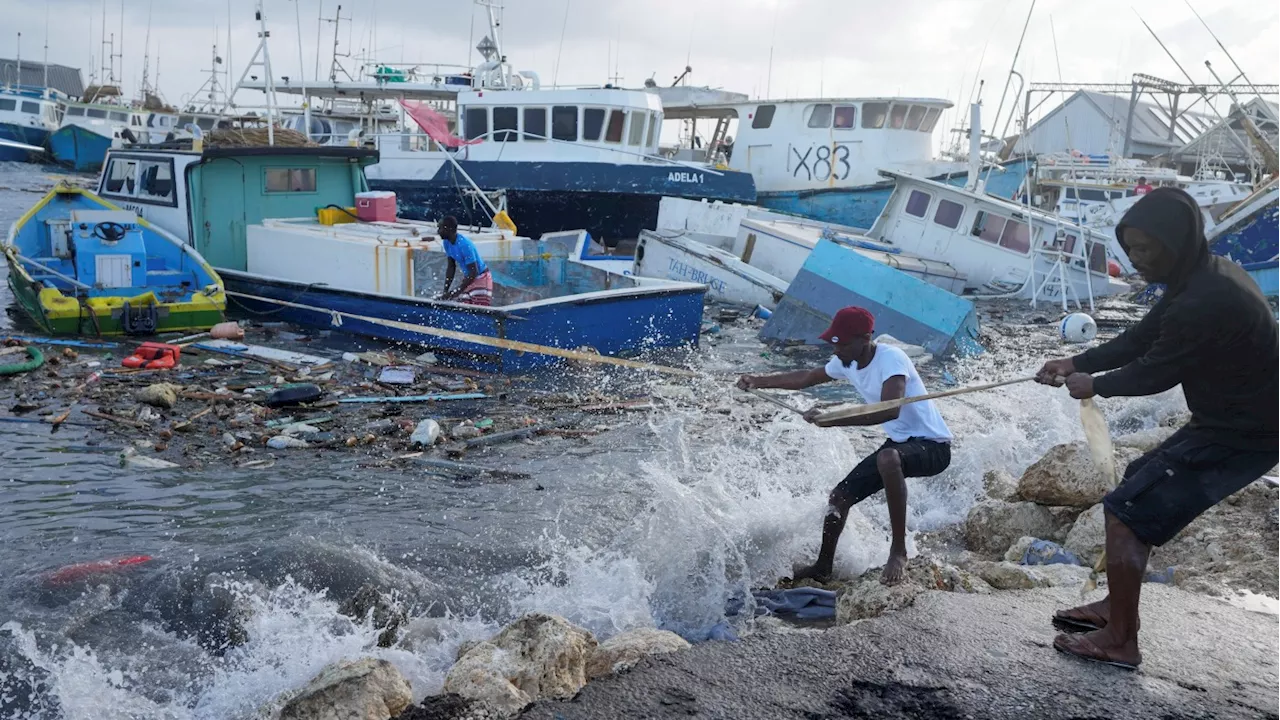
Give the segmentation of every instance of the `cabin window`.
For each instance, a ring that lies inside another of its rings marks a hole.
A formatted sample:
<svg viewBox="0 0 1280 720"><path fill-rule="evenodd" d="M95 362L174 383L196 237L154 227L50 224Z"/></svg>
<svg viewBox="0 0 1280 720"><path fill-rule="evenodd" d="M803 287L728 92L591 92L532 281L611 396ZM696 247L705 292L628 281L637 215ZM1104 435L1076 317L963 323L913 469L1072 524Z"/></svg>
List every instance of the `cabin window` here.
<svg viewBox="0 0 1280 720"><path fill-rule="evenodd" d="M128 116L126 113L118 112L110 112L109 116L112 121L121 122L123 123L128 121Z"/></svg>
<svg viewBox="0 0 1280 720"><path fill-rule="evenodd" d="M905 212L909 215L920 218L924 218L932 198L929 194L918 190L912 190L906 203Z"/></svg>
<svg viewBox="0 0 1280 720"><path fill-rule="evenodd" d="M519 139L518 130L518 109L514 107L494 107L493 114L494 139L498 142L514 142Z"/></svg>
<svg viewBox="0 0 1280 720"><path fill-rule="evenodd" d="M768 104L770 105L762 105L758 106L755 113L752 118L751 128L755 129L766 129L770 127L776 110L776 105Z"/></svg>
<svg viewBox="0 0 1280 720"><path fill-rule="evenodd" d="M807 124L809 128L830 128L832 119L832 105L823 103L825 104L816 104L811 107Z"/></svg>
<svg viewBox="0 0 1280 720"><path fill-rule="evenodd" d="M141 163L139 183L138 198L169 202L173 201L175 196L175 190L171 163L166 161L157 163Z"/></svg>
<svg viewBox="0 0 1280 720"><path fill-rule="evenodd" d="M913 131L918 130L924 117L926 109L924 106L912 105L908 112L906 120L906 129Z"/></svg>
<svg viewBox="0 0 1280 720"><path fill-rule="evenodd" d="M1088 266L1090 271L1103 274L1107 273L1107 266L1106 247L1101 243L1088 243Z"/></svg>
<svg viewBox="0 0 1280 720"><path fill-rule="evenodd" d="M662 120L662 114L653 114L650 120L645 146L649 148L654 148L656 139L657 128L661 126Z"/></svg>
<svg viewBox="0 0 1280 720"><path fill-rule="evenodd" d="M1030 229L1026 223L1015 220L1009 220L1005 226L1000 239L999 245L1009 250L1024 254L1028 253L1030 249Z"/></svg>
<svg viewBox="0 0 1280 720"><path fill-rule="evenodd" d="M631 111L631 122L628 132L628 145L633 146L640 146L644 136L644 126L646 117L646 113L639 111Z"/></svg>
<svg viewBox="0 0 1280 720"><path fill-rule="evenodd" d="M12 99L9 99L0 99L0 111L13 111L16 106L16 101Z"/></svg>
<svg viewBox="0 0 1280 720"><path fill-rule="evenodd" d="M609 116L604 138L606 142L615 143L620 143L622 140L625 122L625 112L620 110L611 110Z"/></svg>
<svg viewBox="0 0 1280 720"><path fill-rule="evenodd" d="M524 108L524 130L526 141L544 141L546 138L546 127L547 117L546 108L540 107Z"/></svg>
<svg viewBox="0 0 1280 720"><path fill-rule="evenodd" d="M930 133L933 131L941 112L940 108L929 108L926 112L923 120L919 129L923 132Z"/></svg>
<svg viewBox="0 0 1280 720"><path fill-rule="evenodd" d="M266 168L265 173L265 192L272 193L316 192L316 170L312 168Z"/></svg>
<svg viewBox="0 0 1280 720"><path fill-rule="evenodd" d="M605 110L601 108L584 108L583 113L583 141L598 142L603 128L605 115Z"/></svg>
<svg viewBox="0 0 1280 720"><path fill-rule="evenodd" d="M51 122L56 123L60 122L60 110L58 106L50 105L44 105L44 117Z"/></svg>
<svg viewBox="0 0 1280 720"><path fill-rule="evenodd" d="M868 129L878 129L884 127L888 112L888 103L863 103L863 110L862 127Z"/></svg>
<svg viewBox="0 0 1280 720"><path fill-rule="evenodd" d="M70 116L80 117L85 115L85 109L81 107L71 107L67 109L66 114Z"/></svg>
<svg viewBox="0 0 1280 720"><path fill-rule="evenodd" d="M1075 234L1066 235L1062 249L1062 252L1067 255L1072 255L1074 254L1078 238Z"/></svg>
<svg viewBox="0 0 1280 720"><path fill-rule="evenodd" d="M833 127L836 129L853 129L855 126L856 114L856 110L855 106L837 106L834 111L834 116Z"/></svg>
<svg viewBox="0 0 1280 720"><path fill-rule="evenodd" d="M132 196L134 192L137 165L135 161L121 159L112 161L106 179L105 192Z"/></svg>
<svg viewBox="0 0 1280 720"><path fill-rule="evenodd" d="M131 118L131 125L138 127L142 127L143 125L142 117L138 115L132 115Z"/></svg>
<svg viewBox="0 0 1280 720"><path fill-rule="evenodd" d="M480 107L478 108L467 108L464 117L466 139L470 140L484 137L488 132L488 107Z"/></svg>
<svg viewBox="0 0 1280 720"><path fill-rule="evenodd" d="M906 116L910 106L898 104L894 104L890 110L889 121L889 126L893 129L903 129L905 122Z"/></svg>
<svg viewBox="0 0 1280 720"><path fill-rule="evenodd" d="M178 121L180 126L184 126L191 123L195 122L194 116L180 116Z"/></svg>
<svg viewBox="0 0 1280 720"><path fill-rule="evenodd" d="M940 199L934 218L935 223L954 230L958 227L964 211L964 205L945 199Z"/></svg>
<svg viewBox="0 0 1280 720"><path fill-rule="evenodd" d="M979 211L976 215L972 231L972 235L992 244L998 244L1006 222L1006 218L983 211Z"/></svg>
<svg viewBox="0 0 1280 720"><path fill-rule="evenodd" d="M578 138L578 106L554 106L552 110L552 135L553 139L572 142L576 142Z"/></svg>
<svg viewBox="0 0 1280 720"><path fill-rule="evenodd" d="M21 105L22 112L29 114L40 114L40 107L38 103L25 101Z"/></svg>
<svg viewBox="0 0 1280 720"><path fill-rule="evenodd" d="M91 108L87 108L85 112L86 116L92 118L103 119L107 118L107 112L104 110Z"/></svg>

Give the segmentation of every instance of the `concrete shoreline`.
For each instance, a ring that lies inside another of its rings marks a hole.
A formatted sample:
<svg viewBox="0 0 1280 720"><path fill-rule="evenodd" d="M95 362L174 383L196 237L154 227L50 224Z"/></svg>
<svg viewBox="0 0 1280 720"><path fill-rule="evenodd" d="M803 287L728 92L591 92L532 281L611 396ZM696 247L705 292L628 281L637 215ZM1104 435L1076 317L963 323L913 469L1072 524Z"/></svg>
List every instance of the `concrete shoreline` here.
<svg viewBox="0 0 1280 720"><path fill-rule="evenodd" d="M782 629L753 634L736 643L709 642L683 652L648 657L627 673L592 681L571 701L536 703L521 716L541 720L591 720L609 718L857 718L1082 719L1087 718L1278 718L1278 617L1246 611L1215 599L1154 583L1143 587L1141 643L1145 661L1137 673L1082 661L1053 650L1052 612L1081 602L1078 588L1063 587L985 594L927 592L910 608L824 631Z"/></svg>

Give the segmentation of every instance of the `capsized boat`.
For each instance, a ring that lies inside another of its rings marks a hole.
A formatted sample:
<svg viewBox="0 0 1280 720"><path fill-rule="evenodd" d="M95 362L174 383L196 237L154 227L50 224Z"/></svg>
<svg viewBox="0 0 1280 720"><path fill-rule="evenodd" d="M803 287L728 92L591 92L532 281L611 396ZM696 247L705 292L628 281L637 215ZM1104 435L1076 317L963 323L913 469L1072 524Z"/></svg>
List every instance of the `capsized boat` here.
<svg viewBox="0 0 1280 720"><path fill-rule="evenodd" d="M59 184L13 224L2 248L9 265L8 284L20 308L49 334L137 335L207 329L224 318L225 298L221 277L194 249L163 230L84 189Z"/></svg>

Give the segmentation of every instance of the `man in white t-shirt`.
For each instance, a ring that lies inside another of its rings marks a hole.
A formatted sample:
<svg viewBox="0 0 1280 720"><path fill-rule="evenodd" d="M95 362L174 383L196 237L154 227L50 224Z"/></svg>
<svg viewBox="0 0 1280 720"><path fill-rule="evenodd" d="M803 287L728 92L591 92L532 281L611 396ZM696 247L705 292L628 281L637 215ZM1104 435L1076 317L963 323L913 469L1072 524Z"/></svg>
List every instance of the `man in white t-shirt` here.
<svg viewBox="0 0 1280 720"><path fill-rule="evenodd" d="M805 413L805 420L820 426L882 425L889 438L877 451L860 462L830 494L818 562L797 572L794 579L811 578L824 581L830 578L838 541L851 507L883 488L886 494L892 533L890 554L880 580L889 586L901 582L907 558L905 535L907 499L906 477L929 477L943 472L950 464L952 435L932 401L922 401L874 414L823 423L816 422L817 408ZM742 389L769 388L799 390L834 380L846 380L855 387L866 402L873 403L928 394L911 360L901 349L873 342L874 318L868 310L858 307L847 307L838 311L821 339L832 344L835 354L824 368L762 376L742 375L737 384Z"/></svg>

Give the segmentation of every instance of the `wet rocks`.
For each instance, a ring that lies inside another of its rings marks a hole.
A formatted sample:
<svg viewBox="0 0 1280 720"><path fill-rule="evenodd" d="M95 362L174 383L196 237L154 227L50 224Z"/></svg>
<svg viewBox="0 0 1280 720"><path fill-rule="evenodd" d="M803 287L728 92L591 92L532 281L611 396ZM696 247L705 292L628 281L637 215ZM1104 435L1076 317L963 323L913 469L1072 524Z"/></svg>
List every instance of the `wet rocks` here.
<svg viewBox="0 0 1280 720"><path fill-rule="evenodd" d="M978 561L968 567L992 587L998 590L1016 590L1043 587L1070 586L1083 584L1090 577L1090 569L1079 565L1060 564L1036 566L1022 565L1006 561L1000 562Z"/></svg>
<svg viewBox="0 0 1280 720"><path fill-rule="evenodd" d="M900 610L913 605L918 595L924 591L922 587L913 582L905 581L895 586L887 586L880 582L880 570L873 570L866 573L851 584L840 591L837 597L836 609L837 623L846 624L860 620L877 617L885 613Z"/></svg>
<svg viewBox="0 0 1280 720"><path fill-rule="evenodd" d="M483 702L508 715L514 715L531 702L542 698L567 699L572 697L587 683L587 664L597 647L597 642L591 633L558 616L534 613L524 616L509 625L493 638L474 646L460 658L445 678L443 691Z"/></svg>
<svg viewBox="0 0 1280 720"><path fill-rule="evenodd" d="M408 617L405 609L372 584L365 584L356 593L339 608L340 613L362 622L370 618L374 628L382 629L377 644L384 648L392 647L396 642L401 626L407 623Z"/></svg>
<svg viewBox="0 0 1280 720"><path fill-rule="evenodd" d="M163 409L172 409L178 398L177 394L181 387L168 383L156 383L140 389L135 395L135 399L140 403Z"/></svg>
<svg viewBox="0 0 1280 720"><path fill-rule="evenodd" d="M1031 502L1008 502L996 500L987 500L978 503L971 509L964 524L964 538L967 547L974 552L995 558L1002 556L1008 548L1020 538L1027 536L1062 541L1079 512L1073 508L1049 507Z"/></svg>
<svg viewBox="0 0 1280 720"><path fill-rule="evenodd" d="M880 582L882 568L871 569L838 591L836 606L837 623L844 624L873 617L912 606L921 592L929 590L968 593L988 593L992 590L982 579L966 571L928 557L919 556L908 561L902 582L893 586L887 586Z"/></svg>
<svg viewBox="0 0 1280 720"><path fill-rule="evenodd" d="M1114 438L1113 445L1118 448L1130 448L1144 453L1152 451L1175 432L1177 428L1173 427L1159 426L1158 427L1141 430Z"/></svg>
<svg viewBox="0 0 1280 720"><path fill-rule="evenodd" d="M1082 513L1077 519L1065 539L1064 546L1079 557L1082 563L1091 566L1097 559L1105 548L1105 521L1103 505L1099 503Z"/></svg>
<svg viewBox="0 0 1280 720"><path fill-rule="evenodd" d="M412 700L412 691L409 683L391 663L382 659L365 658L355 661L342 661L326 667L295 697L282 708L279 715L280 720L388 720L405 709Z"/></svg>
<svg viewBox="0 0 1280 720"><path fill-rule="evenodd" d="M984 492L988 498L1004 501L1017 500L1018 479L1006 470L997 469L988 471L983 476Z"/></svg>
<svg viewBox="0 0 1280 720"><path fill-rule="evenodd" d="M1023 499L1043 505L1073 507L1083 509L1096 505L1111 488L1107 479L1096 470L1087 443L1078 442L1054 446L1038 461L1027 469L1018 482L1018 495ZM1124 467L1141 453L1132 448L1116 448L1117 478L1122 476Z"/></svg>
<svg viewBox="0 0 1280 720"><path fill-rule="evenodd" d="M587 668L588 677L593 679L629 669L646 656L678 651L691 647L689 643L677 634L653 628L639 628L619 634L600 644L590 658Z"/></svg>

